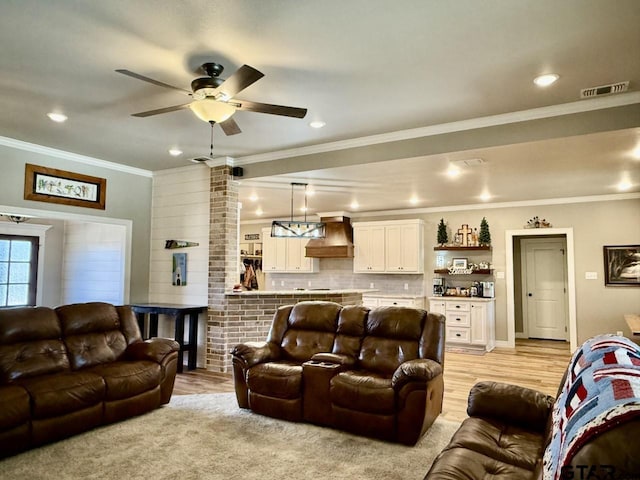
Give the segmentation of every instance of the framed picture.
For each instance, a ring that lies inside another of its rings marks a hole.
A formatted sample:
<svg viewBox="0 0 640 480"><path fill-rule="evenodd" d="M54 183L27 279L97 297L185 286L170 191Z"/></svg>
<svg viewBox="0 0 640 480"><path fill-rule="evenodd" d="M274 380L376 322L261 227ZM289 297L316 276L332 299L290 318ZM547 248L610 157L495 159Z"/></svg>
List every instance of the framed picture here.
<svg viewBox="0 0 640 480"><path fill-rule="evenodd" d="M452 261L452 267L458 269L464 269L468 268L468 263L466 258L453 258Z"/></svg>
<svg viewBox="0 0 640 480"><path fill-rule="evenodd" d="M173 253L172 270L172 285L177 286L187 286L187 253Z"/></svg>
<svg viewBox="0 0 640 480"><path fill-rule="evenodd" d="M106 179L45 167L30 164L26 164L25 169L24 198L23 199L100 209L105 209L106 191Z"/></svg>
<svg viewBox="0 0 640 480"><path fill-rule="evenodd" d="M603 246L605 286L640 286L640 245L628 245L624 246Z"/></svg>

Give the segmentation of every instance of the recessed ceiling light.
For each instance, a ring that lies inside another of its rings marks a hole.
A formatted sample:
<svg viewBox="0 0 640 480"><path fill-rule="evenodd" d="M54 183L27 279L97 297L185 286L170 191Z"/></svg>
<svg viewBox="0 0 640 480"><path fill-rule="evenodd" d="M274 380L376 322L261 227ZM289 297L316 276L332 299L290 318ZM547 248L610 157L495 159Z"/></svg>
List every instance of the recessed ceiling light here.
<svg viewBox="0 0 640 480"><path fill-rule="evenodd" d="M631 154L633 158L638 159L640 160L640 145L639 145L633 150L632 150Z"/></svg>
<svg viewBox="0 0 640 480"><path fill-rule="evenodd" d="M413 205L415 205L419 203L419 200L417 196L415 195L414 195L410 198L409 202Z"/></svg>
<svg viewBox="0 0 640 480"><path fill-rule="evenodd" d="M484 192L479 196L480 200L484 201L488 201L492 198L490 194L488 192Z"/></svg>
<svg viewBox="0 0 640 480"><path fill-rule="evenodd" d="M308 208L304 206L300 208L300 211L305 212L309 209Z"/></svg>
<svg viewBox="0 0 640 480"><path fill-rule="evenodd" d="M326 124L325 122L321 121L313 121L308 124L313 128L318 129L323 128Z"/></svg>
<svg viewBox="0 0 640 480"><path fill-rule="evenodd" d="M254 202L258 200L259 196L258 198L257 194L254 193L250 195L249 200Z"/></svg>
<svg viewBox="0 0 640 480"><path fill-rule="evenodd" d="M449 177L454 178L460 175L461 171L461 170L458 166L451 164L450 164L446 172Z"/></svg>
<svg viewBox="0 0 640 480"><path fill-rule="evenodd" d="M67 116L61 113L51 112L46 115L51 119L51 120L58 123L62 123L66 121L68 118Z"/></svg>
<svg viewBox="0 0 640 480"><path fill-rule="evenodd" d="M545 87L549 86L554 83L559 79L559 75L552 73L551 74L547 74L541 75L535 78L533 81L535 84L541 87Z"/></svg>
<svg viewBox="0 0 640 480"><path fill-rule="evenodd" d="M258 208L255 212L255 214L259 216L263 215L263 213L262 209Z"/></svg>
<svg viewBox="0 0 640 480"><path fill-rule="evenodd" d="M623 180L617 185L617 189L620 191L626 191L632 188L632 183L627 180Z"/></svg>
<svg viewBox="0 0 640 480"><path fill-rule="evenodd" d="M352 203L351 201L350 208L353 209L358 209L359 207L359 205L357 201L353 201Z"/></svg>
<svg viewBox="0 0 640 480"><path fill-rule="evenodd" d="M309 188L305 190L305 195L308 196L313 196L315 195L315 191L313 189Z"/></svg>
<svg viewBox="0 0 640 480"><path fill-rule="evenodd" d="M176 148L172 148L169 150L169 154L172 156L176 157L182 155L183 152L180 150Z"/></svg>

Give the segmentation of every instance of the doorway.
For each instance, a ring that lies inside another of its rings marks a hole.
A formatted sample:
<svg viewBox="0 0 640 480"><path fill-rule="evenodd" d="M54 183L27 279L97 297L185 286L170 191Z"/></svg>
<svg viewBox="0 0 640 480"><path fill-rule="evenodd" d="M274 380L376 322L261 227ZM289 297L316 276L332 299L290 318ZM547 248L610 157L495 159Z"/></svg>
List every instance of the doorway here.
<svg viewBox="0 0 640 480"><path fill-rule="evenodd" d="M514 248L520 255L520 282L516 282L516 288L521 287L515 292L516 312L516 337L566 341L568 328L566 266L566 236L545 236L540 238L535 237L523 238L517 237L513 240L520 243Z"/></svg>
<svg viewBox="0 0 640 480"><path fill-rule="evenodd" d="M516 255L516 245L520 244L514 240L521 238L543 238L564 237L566 244L565 258L566 268L566 304L565 309L567 313L567 334L571 352L577 348L576 295L575 288L575 264L573 228L549 228L547 229L530 229L508 230L505 233L506 269L505 267L507 303L507 342L500 342L503 347L515 348L516 328L516 291L520 294L520 287L516 290L516 284L521 281L520 255Z"/></svg>

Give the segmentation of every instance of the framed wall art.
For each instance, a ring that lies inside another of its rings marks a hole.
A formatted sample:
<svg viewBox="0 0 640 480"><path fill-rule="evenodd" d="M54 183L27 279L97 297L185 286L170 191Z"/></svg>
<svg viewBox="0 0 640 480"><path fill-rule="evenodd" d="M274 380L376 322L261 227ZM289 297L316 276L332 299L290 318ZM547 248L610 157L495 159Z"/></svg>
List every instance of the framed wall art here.
<svg viewBox="0 0 640 480"><path fill-rule="evenodd" d="M452 267L458 269L466 269L468 266L468 262L467 258L453 258L452 261Z"/></svg>
<svg viewBox="0 0 640 480"><path fill-rule="evenodd" d="M623 246L603 246L605 286L640 286L640 245L627 245Z"/></svg>
<svg viewBox="0 0 640 480"><path fill-rule="evenodd" d="M105 209L106 193L106 179L30 164L26 164L25 169L24 199L99 209Z"/></svg>

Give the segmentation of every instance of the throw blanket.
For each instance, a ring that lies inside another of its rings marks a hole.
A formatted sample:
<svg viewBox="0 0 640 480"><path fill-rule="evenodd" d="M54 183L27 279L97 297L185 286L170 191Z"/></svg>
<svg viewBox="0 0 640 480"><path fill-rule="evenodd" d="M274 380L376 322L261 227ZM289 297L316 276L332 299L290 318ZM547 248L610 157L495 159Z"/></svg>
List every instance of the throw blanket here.
<svg viewBox="0 0 640 480"><path fill-rule="evenodd" d="M630 418L640 415L640 347L627 338L611 335L600 335L586 341L573 355L567 371L567 376L552 410L552 440L544 453L544 480L556 480L561 478L562 467L569 465L574 454L593 437Z"/></svg>

